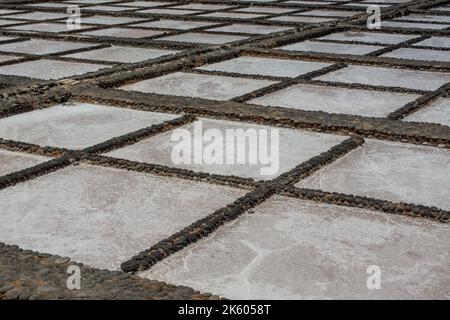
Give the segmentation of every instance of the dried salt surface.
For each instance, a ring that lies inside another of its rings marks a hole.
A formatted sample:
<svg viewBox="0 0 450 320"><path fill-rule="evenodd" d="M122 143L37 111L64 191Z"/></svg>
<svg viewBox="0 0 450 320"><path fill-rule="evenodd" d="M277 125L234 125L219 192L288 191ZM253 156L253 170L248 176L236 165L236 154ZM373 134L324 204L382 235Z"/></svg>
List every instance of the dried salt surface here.
<svg viewBox="0 0 450 320"><path fill-rule="evenodd" d="M256 14L248 13L228 12L214 12L212 13L197 15L200 17L204 17L223 18L244 19L248 19L259 18L267 16L266 14Z"/></svg>
<svg viewBox="0 0 450 320"><path fill-rule="evenodd" d="M17 13L21 13L25 11L16 10L4 9L0 9L0 15L3 15Z"/></svg>
<svg viewBox="0 0 450 320"><path fill-rule="evenodd" d="M315 16L322 17L320 16L337 17L350 17L361 13L363 12L355 11L347 11L341 10L343 11L337 10L326 10L316 9L318 10L314 10L298 13L297 14L297 15L302 16L304 15L309 16Z"/></svg>
<svg viewBox="0 0 450 320"><path fill-rule="evenodd" d="M450 27L450 25L440 24L427 23L411 22L407 22L387 21L382 21L381 24L382 27L406 28L420 29L424 29L441 30Z"/></svg>
<svg viewBox="0 0 450 320"><path fill-rule="evenodd" d="M388 57L401 59L420 60L429 61L433 61L450 62L450 53L447 51L424 49L405 48L402 48L386 53L380 56L384 57Z"/></svg>
<svg viewBox="0 0 450 320"><path fill-rule="evenodd" d="M154 7L172 4L167 2L149 1L132 1L134 2L120 3L121 7L122 6L143 7Z"/></svg>
<svg viewBox="0 0 450 320"><path fill-rule="evenodd" d="M137 12L142 13L159 14L170 15L185 15L192 14L200 12L201 11L193 10L181 10L171 9L162 8L158 9L151 9L141 10Z"/></svg>
<svg viewBox="0 0 450 320"><path fill-rule="evenodd" d="M0 26L4 26L11 25L19 23L23 23L25 21L15 20L10 20L4 19L0 19Z"/></svg>
<svg viewBox="0 0 450 320"><path fill-rule="evenodd" d="M317 17L299 16L278 16L280 17L276 17L268 19L268 20L273 21L287 22L306 23L318 23L331 21L335 21L337 19L333 18L321 18Z"/></svg>
<svg viewBox="0 0 450 320"><path fill-rule="evenodd" d="M208 99L223 101L236 97L275 83L274 81L249 79L210 75L193 74L187 73L178 72L166 75L159 77L137 82L120 87L120 89L130 91L137 91L149 93L190 97L198 97Z"/></svg>
<svg viewBox="0 0 450 320"><path fill-rule="evenodd" d="M396 87L401 87L422 90L434 90L446 83L450 81L450 73L421 71L416 70L400 69L352 65L347 67L315 78L318 80L349 83L358 83L370 85L376 85Z"/></svg>
<svg viewBox="0 0 450 320"><path fill-rule="evenodd" d="M276 14L289 13L298 10L298 9L281 8L271 7L259 7L251 6L251 7L235 9L233 12L239 12L258 13Z"/></svg>
<svg viewBox="0 0 450 320"><path fill-rule="evenodd" d="M26 13L14 15L15 20L16 19L37 20L59 19L67 18L67 14L56 13L44 12L29 12L31 13Z"/></svg>
<svg viewBox="0 0 450 320"><path fill-rule="evenodd" d="M16 244L29 249L70 257L75 260L99 268L118 269L121 263L134 255L176 232L184 227L234 201L239 197L244 195L245 191L229 187L127 171L109 168L82 165L72 166L0 191L0 200L2 204L0 215L3 221L9 221L0 225L0 231L3 241ZM176 197L180 201L173 201Z"/></svg>
<svg viewBox="0 0 450 320"><path fill-rule="evenodd" d="M362 55L370 53L379 50L385 47L380 46L370 45L351 44L331 43L309 41L305 41L280 47L278 48L280 49L292 51L302 51L317 52L326 53L343 54Z"/></svg>
<svg viewBox="0 0 450 320"><path fill-rule="evenodd" d="M175 118L176 116L167 114L141 111L129 109L106 106L81 103L77 103L73 105L60 105L0 119L0 137L20 141L46 146L61 147L72 149L81 149L107 140L115 137Z"/></svg>
<svg viewBox="0 0 450 320"><path fill-rule="evenodd" d="M85 24L92 24L109 25L122 24L133 23L141 21L146 19L140 18L116 17L112 16L108 16L94 15L95 16L87 17L83 17L82 19L82 23Z"/></svg>
<svg viewBox="0 0 450 320"><path fill-rule="evenodd" d="M249 24L233 24L226 26L213 28L208 30L208 32L219 32L238 33L261 34L267 34L284 31L293 29L289 27L282 27L261 25Z"/></svg>
<svg viewBox="0 0 450 320"><path fill-rule="evenodd" d="M372 32L340 32L321 37L319 39L327 40L348 41L357 41L369 43L393 44L397 44L405 41L413 39L418 37L418 35L407 35L395 34Z"/></svg>
<svg viewBox="0 0 450 320"><path fill-rule="evenodd" d="M190 4L180 5L172 7L170 8L181 9L200 10L222 10L230 8L232 8L233 7L228 5L210 4L192 3Z"/></svg>
<svg viewBox="0 0 450 320"><path fill-rule="evenodd" d="M431 22L446 23L450 23L450 16L438 15L426 15L416 14L413 14L405 16L393 19L396 20L408 20L422 22Z"/></svg>
<svg viewBox="0 0 450 320"><path fill-rule="evenodd" d="M123 7L108 5L99 5L97 6L86 7L82 9L84 10L90 10L101 11L114 12L125 11L136 10L136 8L128 7Z"/></svg>
<svg viewBox="0 0 450 320"><path fill-rule="evenodd" d="M79 34L94 36L120 37L127 38L141 38L154 36L163 34L166 32L161 31L142 29L137 29L117 28L109 28L105 29L91 31L83 32Z"/></svg>
<svg viewBox="0 0 450 320"><path fill-rule="evenodd" d="M364 145L313 174L300 182L295 186L307 188L321 189L326 191L360 195L397 202L405 202L437 207L450 211L450 199L449 195L450 185L450 150L431 147L367 139Z"/></svg>
<svg viewBox="0 0 450 320"><path fill-rule="evenodd" d="M204 33L200 33L190 32L192 33L187 33L169 36L161 38L155 39L157 40L170 41L192 43L217 44L224 44L233 42L247 39L248 37L239 36L233 35L221 35Z"/></svg>
<svg viewBox="0 0 450 320"><path fill-rule="evenodd" d="M4 62L9 61L15 60L21 58L19 57L11 56L0 54L0 63Z"/></svg>
<svg viewBox="0 0 450 320"><path fill-rule="evenodd" d="M105 61L118 62L129 63L133 63L156 58L166 55L174 54L176 51L142 48L112 46L107 48L72 54L66 55L64 56L67 57L85 59Z"/></svg>
<svg viewBox="0 0 450 320"><path fill-rule="evenodd" d="M249 103L269 106L273 106L314 111L322 111L332 113L339 113L357 115L372 117L385 117L390 113L419 97L418 95L389 92L343 88L324 86L298 84L269 94L249 101Z"/></svg>
<svg viewBox="0 0 450 320"><path fill-rule="evenodd" d="M217 230L211 235L159 262L148 271L140 272L139 276L192 287L203 292L212 292L230 299L449 299L450 276L448 272L450 235L447 225L423 219L416 219L369 210L316 203L276 195L258 206L253 214L247 214ZM381 268L381 290L368 290L367 285L367 267L374 264Z"/></svg>
<svg viewBox="0 0 450 320"><path fill-rule="evenodd" d="M448 37L431 37L431 38L418 42L412 45L421 46L426 46L444 48L450 48L450 38Z"/></svg>
<svg viewBox="0 0 450 320"><path fill-rule="evenodd" d="M241 57L221 62L215 63L197 68L203 70L228 72L233 73L247 74L271 76L286 77L294 77L324 68L332 64L326 63L292 60L252 57L246 56L248 57Z"/></svg>
<svg viewBox="0 0 450 320"><path fill-rule="evenodd" d="M303 4L320 5L324 5L333 4L333 2L319 1L286 1L283 3L290 4Z"/></svg>
<svg viewBox="0 0 450 320"><path fill-rule="evenodd" d="M27 4L25 5L27 6L38 7L55 8L67 8L69 4L67 3L58 3L50 2L47 2L43 3L37 3L31 4L33 3ZM77 3L74 1L69 1L75 3Z"/></svg>
<svg viewBox="0 0 450 320"><path fill-rule="evenodd" d="M59 61L42 59L43 60L31 61L4 66L0 66L0 74L5 75L10 75L49 80L60 79L77 75L82 75L91 72L97 71L104 68L108 68L108 66L85 63L63 61Z"/></svg>
<svg viewBox="0 0 450 320"><path fill-rule="evenodd" d="M33 23L31 24L14 26L5 28L7 29L20 30L24 31L45 32L53 32L55 33L69 31L71 30L67 28L67 24L63 23ZM88 28L88 26L84 25L80 25L80 29Z"/></svg>
<svg viewBox="0 0 450 320"><path fill-rule="evenodd" d="M190 155L196 158L202 155L202 150L194 149L194 145L208 146L212 141L202 143L201 136L194 136L195 125L201 124L204 133L208 129L219 130L226 140L226 130L242 129L267 130L268 141L268 156L272 146L271 133L274 129L279 131L279 162L278 171L273 161L274 173L266 174L261 174L261 168L268 168L271 164L264 165L260 162L250 165L247 157L246 164L237 164L237 157L223 149L223 164L210 164L203 162L199 164L194 163L193 157L190 164L172 162L172 153L179 140L172 141L172 132L167 132L141 141L137 143L108 153L109 156L142 162L158 164L214 174L232 175L259 180L266 180L271 179L291 169L314 156L326 151L344 140L345 136L271 127L253 124L228 121L202 119L192 124L186 125L182 128L189 132L192 140ZM225 164L224 159L229 159L232 164ZM250 152L247 145L246 156ZM223 148L227 147L226 141ZM235 141L241 145L242 142Z"/></svg>
<svg viewBox="0 0 450 320"><path fill-rule="evenodd" d="M4 150L0 150L0 176L2 176L10 173L28 168L44 162L50 160L50 158L46 157L28 154L24 153L14 152Z"/></svg>
<svg viewBox="0 0 450 320"><path fill-rule="evenodd" d="M58 41L38 39L33 39L25 41L16 42L0 45L0 51L15 53L40 54L40 55L57 53L72 50L84 48L89 48L94 46L97 44L87 43L70 42L62 41Z"/></svg>
<svg viewBox="0 0 450 320"><path fill-rule="evenodd" d="M153 21L135 24L136 27L143 27L156 28L171 29L188 30L201 27L212 26L216 25L216 23L197 21L169 20L171 19L163 19L161 20Z"/></svg>
<svg viewBox="0 0 450 320"><path fill-rule="evenodd" d="M387 3L392 4L405 3L410 2L413 0L364 0L363 3Z"/></svg>
<svg viewBox="0 0 450 320"><path fill-rule="evenodd" d="M414 113L406 117L405 120L410 121L420 122L435 123L448 126L450 127L450 98L439 98L433 102L430 106L420 109Z"/></svg>
<svg viewBox="0 0 450 320"><path fill-rule="evenodd" d="M15 38L2 36L1 36L0 37L0 42L12 40L17 38Z"/></svg>
<svg viewBox="0 0 450 320"><path fill-rule="evenodd" d="M96 4L112 2L118 2L121 0L68 0L63 2L71 3L88 4Z"/></svg>

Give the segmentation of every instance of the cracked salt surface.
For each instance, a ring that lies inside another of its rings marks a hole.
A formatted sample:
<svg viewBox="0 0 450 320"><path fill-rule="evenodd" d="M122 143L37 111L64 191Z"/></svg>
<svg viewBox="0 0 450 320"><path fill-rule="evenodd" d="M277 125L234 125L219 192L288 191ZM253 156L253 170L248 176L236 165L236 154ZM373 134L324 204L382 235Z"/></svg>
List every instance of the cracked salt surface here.
<svg viewBox="0 0 450 320"><path fill-rule="evenodd" d="M435 90L446 83L450 81L450 73L421 71L415 70L374 67L354 65L349 65L349 66L339 70L314 78L318 80L337 82L350 83L356 83L380 86L400 87L421 90Z"/></svg>
<svg viewBox="0 0 450 320"><path fill-rule="evenodd" d="M436 207L446 210L450 210L450 198L448 192L450 188L450 150L409 144L367 139L365 144L343 157L328 165L296 184L296 187L316 189L320 189L325 191L359 195L396 202L404 202Z"/></svg>
<svg viewBox="0 0 450 320"><path fill-rule="evenodd" d="M52 107L20 114L0 119L0 138L4 138L46 146L61 147L72 149L81 149L145 127L175 118L176 116L167 114L141 111L129 109L81 103L77 103L73 105L57 105Z"/></svg>
<svg viewBox="0 0 450 320"><path fill-rule="evenodd" d="M6 175L16 171L22 170L36 165L44 162L50 160L50 158L42 156L33 155L25 153L13 152L12 151L0 150L0 176Z"/></svg>
<svg viewBox="0 0 450 320"><path fill-rule="evenodd" d="M433 102L428 106L421 109L406 117L404 120L409 121L435 123L448 126L450 127L450 98L439 98Z"/></svg>
<svg viewBox="0 0 450 320"><path fill-rule="evenodd" d="M248 103L297 109L315 111L322 111L332 113L338 113L358 115L372 117L385 117L390 113L419 97L418 95L368 90L364 90L314 85L298 84L249 101Z"/></svg>
<svg viewBox="0 0 450 320"><path fill-rule="evenodd" d="M2 241L30 249L70 257L75 260L99 268L118 269L121 263L175 232L244 195L245 191L229 187L127 171L81 164L77 166L71 166L0 191L0 202L2 206L0 218L9 224L0 224L0 230Z"/></svg>
<svg viewBox="0 0 450 320"><path fill-rule="evenodd" d="M202 70L217 71L245 74L286 77L294 77L324 68L332 64L327 63L282 59L263 58L255 57L244 57L246 56L211 64L197 68Z"/></svg>
<svg viewBox="0 0 450 320"><path fill-rule="evenodd" d="M211 235L159 262L148 271L140 272L139 276L192 287L205 292L213 292L231 299L444 299L449 299L450 276L447 267L450 262L449 246L450 234L446 225L423 219L417 219L362 209L323 204L284 197L277 195L256 207L253 214L246 214L221 228ZM366 270L369 265L381 266L381 290L368 290L366 283L368 277Z"/></svg>
<svg viewBox="0 0 450 320"><path fill-rule="evenodd" d="M194 135L194 129L199 120L193 124L185 125L180 129L187 129L192 140L189 153L191 164L181 163L176 165L172 159L172 153L175 147L179 142L171 139L173 131L166 132L126 147L109 152L108 156L142 162L158 164L214 174L229 175L265 180L272 179L314 156L326 151L341 142L348 137L336 135L265 126L253 124L228 121L202 119L201 123L204 133L209 129L220 131L225 141L226 137L226 130L244 129L267 130L270 140L271 130L279 130L279 164L277 172L266 175L261 174L261 168L267 168L272 165L276 169L275 156L270 153L275 141L269 140L267 144L267 156L272 156L270 164L259 163L250 165L247 156L245 164L237 164L237 155L233 156L226 150L227 146L224 140L222 159L231 160L231 164L208 164L204 161L200 164L193 163L195 159L205 153L206 147L212 142L202 142L202 136ZM192 148L196 145L203 145L202 150ZM248 144L245 151L248 157ZM235 141L236 145L244 143Z"/></svg>
<svg viewBox="0 0 450 320"><path fill-rule="evenodd" d="M175 73L122 86L120 89L130 91L135 91L168 95L182 96L187 97L197 97L221 101L230 99L253 91L275 83L274 81L264 80L259 80L210 75L193 74L187 73L177 72Z"/></svg>

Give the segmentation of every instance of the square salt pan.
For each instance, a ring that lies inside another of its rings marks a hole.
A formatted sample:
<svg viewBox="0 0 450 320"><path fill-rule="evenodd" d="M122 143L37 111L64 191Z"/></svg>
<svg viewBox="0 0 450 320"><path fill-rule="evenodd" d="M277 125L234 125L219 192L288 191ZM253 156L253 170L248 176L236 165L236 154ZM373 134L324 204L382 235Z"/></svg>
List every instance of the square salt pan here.
<svg viewBox="0 0 450 320"><path fill-rule="evenodd" d="M172 167L182 168L199 172L205 172L213 174L231 175L258 180L268 180L276 177L314 156L316 156L343 141L346 137L342 136L279 128L246 123L216 120L202 119L185 126L176 131L166 132L123 148L110 152L108 156L149 163L154 163ZM250 130L259 135L263 132L267 133L267 151L266 156L272 156L266 164L259 162L250 164L250 146L262 152L264 146L256 147L257 142L251 140L252 138L245 139L245 135L251 136ZM211 158L206 148L213 141L203 142L202 135L196 135L199 131L203 134L213 133L219 131L223 138L223 144L216 149L222 150L222 156L218 150L217 162L208 162ZM189 159L184 162L177 161L176 155L180 146L186 147L186 153ZM232 130L245 140L235 139L233 143L225 137ZM191 138L192 142L178 140L174 134L180 134L181 130ZM245 156L245 161L238 162L238 156ZM204 155L204 160L199 163L195 160ZM279 135L279 139L271 137L277 131ZM240 150L239 155L229 150ZM201 150L195 146L202 145ZM240 133L233 130L240 130ZM236 143L236 147L231 146Z"/></svg>
<svg viewBox="0 0 450 320"><path fill-rule="evenodd" d="M342 32L340 33L336 33L321 37L319 39L327 40L348 41L356 41L370 43L393 44L398 44L405 41L413 39L419 37L414 35L407 35L395 34L372 32Z"/></svg>
<svg viewBox="0 0 450 320"><path fill-rule="evenodd" d="M168 5L171 4L167 2L149 1L134 1L132 2L120 3L121 6L143 7L155 7L164 5Z"/></svg>
<svg viewBox="0 0 450 320"><path fill-rule="evenodd" d="M200 67L197 69L212 71L217 71L234 73L260 75L282 77L295 77L330 66L330 64L326 63L281 59L264 58L254 57L241 57L233 59Z"/></svg>
<svg viewBox="0 0 450 320"><path fill-rule="evenodd" d="M155 21L140 23L133 25L139 27L157 28L168 29L190 30L191 29L210 26L216 25L216 23L205 22L199 21L189 21L164 19Z"/></svg>
<svg viewBox="0 0 450 320"><path fill-rule="evenodd" d="M269 94L249 101L249 103L268 106L272 106L314 111L322 111L332 113L337 113L357 115L372 117L385 117L390 113L419 97L418 95L407 94L388 92L374 91L324 86L298 84Z"/></svg>
<svg viewBox="0 0 450 320"><path fill-rule="evenodd" d="M405 16L404 16L394 19L397 20L408 20L422 22L429 22L446 23L450 23L450 16L440 15L428 15L413 14Z"/></svg>
<svg viewBox="0 0 450 320"><path fill-rule="evenodd" d="M233 6L214 4L209 4L191 3L193 4L180 5L172 7L170 8L180 9L199 10L222 10L227 9L232 7Z"/></svg>
<svg viewBox="0 0 450 320"><path fill-rule="evenodd" d="M66 18L69 16L66 14L55 13L43 12L30 12L32 13L27 13L14 15L15 20L16 19L37 20L38 20L61 19Z"/></svg>
<svg viewBox="0 0 450 320"><path fill-rule="evenodd" d="M184 10L168 9L162 8L160 9L149 9L138 11L140 13L158 14L165 15L185 15L194 14L199 12L201 11L193 10Z"/></svg>
<svg viewBox="0 0 450 320"><path fill-rule="evenodd" d="M267 26L263 25L240 24L233 24L226 26L213 28L208 30L208 32L219 32L238 33L261 34L267 34L284 31L293 29L292 28L286 27Z"/></svg>
<svg viewBox="0 0 450 320"><path fill-rule="evenodd" d="M2 240L26 248L70 257L75 260L98 268L119 269L121 263L186 226L232 202L244 194L244 191L234 188L172 178L153 176L153 175L85 165L68 167L24 183L0 191L0 200L2 204L0 219L9 222L0 224ZM176 197L180 201L173 201Z"/></svg>
<svg viewBox="0 0 450 320"><path fill-rule="evenodd" d="M20 23L24 23L26 21L14 20L0 19L0 26L4 26L16 24Z"/></svg>
<svg viewBox="0 0 450 320"><path fill-rule="evenodd" d="M288 13L298 10L296 9L283 8L269 7L258 7L253 6L246 8L242 8L233 10L233 12L239 12L254 13L258 13L277 14Z"/></svg>
<svg viewBox="0 0 450 320"><path fill-rule="evenodd" d="M435 101L429 106L421 109L410 115L405 118L406 121L424 122L431 123L435 123L448 126L450 127L450 98L440 98Z"/></svg>
<svg viewBox="0 0 450 320"><path fill-rule="evenodd" d="M268 20L273 21L285 22L304 23L318 23L325 22L334 21L337 19L333 18L324 18L318 17L298 16L278 16L280 17L276 17L268 19Z"/></svg>
<svg viewBox="0 0 450 320"><path fill-rule="evenodd" d="M106 11L109 12L128 11L131 10L136 10L136 8L128 7L123 7L108 5L98 5L100 6L96 6L84 7L83 10Z"/></svg>
<svg viewBox="0 0 450 320"><path fill-rule="evenodd" d="M447 299L450 280L447 266L450 262L449 247L450 235L447 225L423 219L416 219L357 208L324 204L283 197L276 195L256 207L253 214L247 214L187 248L168 257L146 271L137 274L142 277L188 286L204 292L212 292L230 299L430 299ZM382 290L368 290L366 269L371 265L378 265L382 271Z"/></svg>
<svg viewBox="0 0 450 320"><path fill-rule="evenodd" d="M50 158L46 157L28 154L24 153L14 152L4 150L0 150L0 176L6 175L17 171L32 167L36 165L44 162L50 160Z"/></svg>
<svg viewBox="0 0 450 320"><path fill-rule="evenodd" d="M337 17L349 17L362 13L362 12L349 11L329 10L313 10L309 11L303 12L297 14L297 15L302 16L304 15L309 16L315 16L322 17L320 16Z"/></svg>
<svg viewBox="0 0 450 320"><path fill-rule="evenodd" d="M95 16L87 17L83 17L82 19L82 23L85 24L90 24L111 25L120 24L135 23L146 19L138 18L118 17L94 15Z"/></svg>
<svg viewBox="0 0 450 320"><path fill-rule="evenodd" d="M213 12L215 13L211 13L199 15L199 17L223 18L238 19L248 19L259 18L267 16L268 15L262 14L243 13L231 12Z"/></svg>
<svg viewBox="0 0 450 320"><path fill-rule="evenodd" d="M80 103L72 105L60 105L0 119L0 138L4 138L46 146L61 147L71 149L80 149L97 144L112 138L175 118L173 115L140 111L122 108Z"/></svg>
<svg viewBox="0 0 450 320"><path fill-rule="evenodd" d="M189 97L197 97L207 99L224 101L237 97L275 83L274 81L264 80L258 80L210 75L194 74L177 72L175 73L122 86L120 89L130 91L137 91L151 93Z"/></svg>
<svg viewBox="0 0 450 320"><path fill-rule="evenodd" d="M26 41L16 42L0 45L0 51L15 53L22 53L42 55L56 53L73 50L92 47L97 44L59 41L36 39L32 39Z"/></svg>
<svg viewBox="0 0 450 320"><path fill-rule="evenodd" d="M133 38L141 38L150 37L163 34L166 32L160 31L142 29L138 29L116 28L108 28L105 29L90 31L79 33L83 35L98 36L114 37Z"/></svg>
<svg viewBox="0 0 450 320"><path fill-rule="evenodd" d="M32 23L34 24L29 24L10 27L8 27L5 29L20 30L24 31L43 32L52 32L54 33L71 31L72 30L67 27L67 24L63 23ZM81 29L85 28L89 27L84 25L79 25Z"/></svg>
<svg viewBox="0 0 450 320"><path fill-rule="evenodd" d="M444 48L450 48L450 38L448 37L432 37L430 38L416 43L413 45L420 46L426 46Z"/></svg>
<svg viewBox="0 0 450 320"><path fill-rule="evenodd" d="M383 22L385 21L381 22L381 26L384 27L402 28L421 29L441 30L450 27L450 25L439 24L412 22L405 22L389 21Z"/></svg>
<svg viewBox="0 0 450 320"><path fill-rule="evenodd" d="M101 49L67 55L65 57L77 58L84 59L115 62L129 63L133 63L156 58L166 55L174 54L176 51L154 49L126 47L113 46L111 47Z"/></svg>
<svg viewBox="0 0 450 320"><path fill-rule="evenodd" d="M388 57L402 59L414 60L431 61L450 62L450 54L448 51L444 51L427 49L402 48L390 52L386 53L380 56L383 57Z"/></svg>
<svg viewBox="0 0 450 320"><path fill-rule="evenodd" d="M305 188L320 189L325 191L359 195L397 202L405 202L429 206L434 206L450 211L450 200L448 193L450 186L450 150L432 147L382 141L368 139L363 146L353 151L298 183L296 186Z"/></svg>
<svg viewBox="0 0 450 320"><path fill-rule="evenodd" d="M41 60L25 62L4 66L0 66L0 74L5 75L9 75L33 78L47 80L51 80L60 79L73 76L86 74L87 73L94 72L107 67L103 65L99 65L87 63L47 60Z"/></svg>
<svg viewBox="0 0 450 320"><path fill-rule="evenodd" d="M347 67L316 78L318 80L338 82L349 83L356 83L379 86L401 87L420 90L435 90L446 83L450 81L450 73L421 71L404 69L385 68L354 65L350 65Z"/></svg>
<svg viewBox="0 0 450 320"><path fill-rule="evenodd" d="M11 56L0 54L0 63L4 62L9 61L15 60L20 58L21 57Z"/></svg>
<svg viewBox="0 0 450 320"><path fill-rule="evenodd" d="M157 39L158 40L180 42L193 43L216 44L214 45L224 44L247 39L248 37L239 36L235 35L222 35L203 33L197 33L193 32L191 33L187 33L170 36L165 37Z"/></svg>
<svg viewBox="0 0 450 320"><path fill-rule="evenodd" d="M282 49L292 51L298 51L317 52L324 53L343 54L362 55L367 54L384 48L380 46L369 45L349 44L331 43L308 41L287 45L279 48Z"/></svg>

